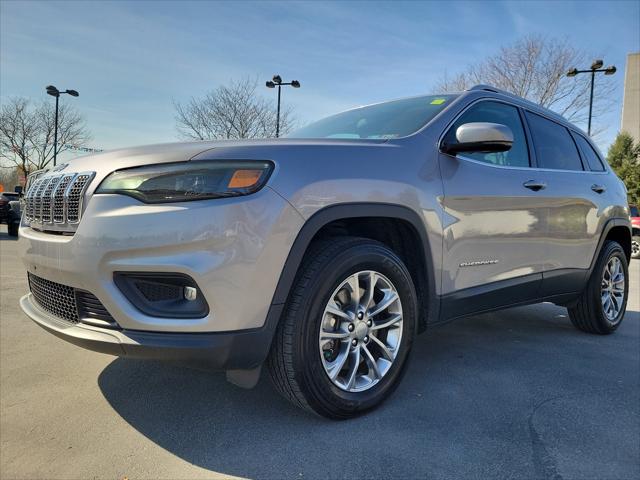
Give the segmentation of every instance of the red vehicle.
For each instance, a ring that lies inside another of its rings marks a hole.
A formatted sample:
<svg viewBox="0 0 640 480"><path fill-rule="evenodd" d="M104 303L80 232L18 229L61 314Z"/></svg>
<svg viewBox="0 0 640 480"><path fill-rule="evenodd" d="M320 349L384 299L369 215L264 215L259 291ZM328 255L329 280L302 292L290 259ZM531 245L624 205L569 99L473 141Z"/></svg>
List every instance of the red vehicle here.
<svg viewBox="0 0 640 480"><path fill-rule="evenodd" d="M632 225L632 258L636 259L640 258L640 216L639 207L631 204L630 209L630 214Z"/></svg>

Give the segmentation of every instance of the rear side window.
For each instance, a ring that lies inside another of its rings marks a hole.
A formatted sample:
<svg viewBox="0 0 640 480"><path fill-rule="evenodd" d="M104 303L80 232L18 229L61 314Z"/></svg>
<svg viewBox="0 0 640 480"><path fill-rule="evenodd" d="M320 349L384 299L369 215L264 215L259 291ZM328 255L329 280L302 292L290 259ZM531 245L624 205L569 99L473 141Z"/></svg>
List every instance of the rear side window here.
<svg viewBox="0 0 640 480"><path fill-rule="evenodd" d="M472 106L459 117L447 133L444 140L449 143L455 143L457 128L466 123L487 122L506 125L510 128L514 136L514 141L512 147L509 151L496 153L468 152L458 155L479 161L496 165L505 166L530 167L527 143L520 115L517 108L500 102L482 101Z"/></svg>
<svg viewBox="0 0 640 480"><path fill-rule="evenodd" d="M526 111L527 122L528 121L532 136L536 153L537 164L539 168L583 171L583 169L579 154L575 143L570 133L565 127L543 117Z"/></svg>
<svg viewBox="0 0 640 480"><path fill-rule="evenodd" d="M584 159L586 159L588 165L591 171L604 171L605 169L599 156L595 151L591 145L585 138L578 134L573 134L574 138L580 149Z"/></svg>

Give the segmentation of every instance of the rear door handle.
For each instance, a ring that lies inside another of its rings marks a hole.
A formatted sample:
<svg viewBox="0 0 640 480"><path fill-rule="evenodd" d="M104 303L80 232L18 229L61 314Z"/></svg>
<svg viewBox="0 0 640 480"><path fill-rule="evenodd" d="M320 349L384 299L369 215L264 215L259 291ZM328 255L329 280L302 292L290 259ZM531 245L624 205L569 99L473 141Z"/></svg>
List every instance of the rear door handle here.
<svg viewBox="0 0 640 480"><path fill-rule="evenodd" d="M593 184L591 187L591 189L595 192L599 194L602 194L605 190L606 192L606 187L602 185Z"/></svg>
<svg viewBox="0 0 640 480"><path fill-rule="evenodd" d="M524 187L534 191L538 191L543 189L546 188L546 183L539 181L533 180L529 180L523 184Z"/></svg>

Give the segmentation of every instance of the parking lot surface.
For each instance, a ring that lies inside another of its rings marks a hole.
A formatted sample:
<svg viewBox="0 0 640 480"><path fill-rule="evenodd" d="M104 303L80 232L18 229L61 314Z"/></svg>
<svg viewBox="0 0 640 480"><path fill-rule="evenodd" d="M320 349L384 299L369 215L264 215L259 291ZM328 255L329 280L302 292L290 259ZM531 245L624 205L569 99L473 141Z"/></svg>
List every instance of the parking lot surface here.
<svg viewBox="0 0 640 480"><path fill-rule="evenodd" d="M314 417L291 406L274 392L265 374L256 389L245 391L226 383L224 374L196 371L173 365L120 359L75 348L40 329L20 312L17 299L27 291L26 276L16 253L16 242L7 236L4 224L0 230L1 270L0 325L0 479L141 478L219 478L229 476L255 478L439 478L640 479L640 261L631 261L631 296L625 320L616 333L607 337L584 334L572 328L565 309L547 303L467 318L434 329L417 338L408 372L396 393L379 409L354 421L334 422Z"/></svg>

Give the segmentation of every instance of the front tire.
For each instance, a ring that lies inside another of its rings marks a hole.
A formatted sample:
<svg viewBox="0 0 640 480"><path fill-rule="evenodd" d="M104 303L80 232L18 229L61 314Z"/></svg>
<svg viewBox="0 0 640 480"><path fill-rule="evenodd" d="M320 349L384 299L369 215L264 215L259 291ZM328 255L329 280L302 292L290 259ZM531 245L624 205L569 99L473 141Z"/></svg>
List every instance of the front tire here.
<svg viewBox="0 0 640 480"><path fill-rule="evenodd" d="M622 248L616 241L606 241L600 253L596 264L588 281L587 286L576 304L568 309L570 319L575 327L588 333L601 334L610 334L618 328L624 317L628 296L628 268L627 259Z"/></svg>
<svg viewBox="0 0 640 480"><path fill-rule="evenodd" d="M330 239L314 244L306 256L298 273L281 321L278 327L267 363L271 378L277 390L295 405L329 418L340 419L350 418L376 407L396 388L402 377L409 355L417 324L417 299L411 276L400 258L384 244L367 239L347 237Z"/></svg>

